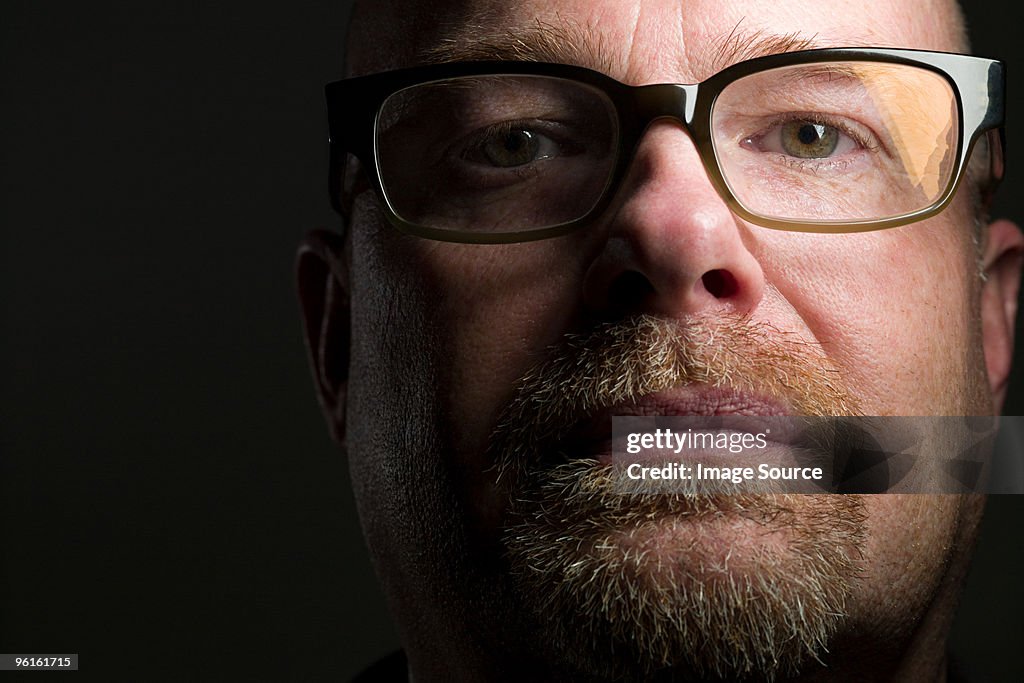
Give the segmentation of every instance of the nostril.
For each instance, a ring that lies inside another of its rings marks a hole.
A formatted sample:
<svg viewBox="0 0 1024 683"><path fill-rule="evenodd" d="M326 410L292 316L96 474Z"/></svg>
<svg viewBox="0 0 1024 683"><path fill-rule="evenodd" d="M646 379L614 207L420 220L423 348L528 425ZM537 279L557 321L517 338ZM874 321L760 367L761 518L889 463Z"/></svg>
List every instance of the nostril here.
<svg viewBox="0 0 1024 683"><path fill-rule="evenodd" d="M635 308L639 302L647 302L655 292L655 288L645 275L636 271L627 271L620 274L613 283L608 293L608 307L614 314L620 314Z"/></svg>
<svg viewBox="0 0 1024 683"><path fill-rule="evenodd" d="M722 269L717 269L706 272L702 277L702 282L705 289L713 296L719 299L732 297L736 293L738 286L737 280L729 271Z"/></svg>

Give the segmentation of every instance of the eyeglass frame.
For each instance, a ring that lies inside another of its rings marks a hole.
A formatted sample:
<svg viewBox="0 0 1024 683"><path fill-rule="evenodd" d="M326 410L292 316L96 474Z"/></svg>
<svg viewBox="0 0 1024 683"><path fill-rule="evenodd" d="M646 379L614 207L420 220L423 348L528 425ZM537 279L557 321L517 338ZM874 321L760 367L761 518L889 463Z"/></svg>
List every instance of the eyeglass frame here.
<svg viewBox="0 0 1024 683"><path fill-rule="evenodd" d="M340 201L341 176L349 153L361 162L391 224L402 233L445 242L488 244L525 242L563 236L589 224L609 206L619 189L647 129L658 119L678 120L693 141L708 176L721 199L735 215L755 225L784 231L822 233L854 233L897 227L935 216L949 205L964 175L974 146L983 134L989 136L991 184L995 185L1003 177L1005 152L1005 67L1001 61L954 53L892 48L824 48L772 54L736 63L697 84L664 83L630 86L598 71L575 65L527 61L461 61L413 67L332 82L325 86L329 134L329 189L333 208L344 215ZM769 218L750 212L733 194L724 177L714 147L711 128L714 105L722 91L737 80L766 70L809 64L852 61L900 64L926 69L943 77L953 91L960 130L957 137L956 166L941 196L925 208L895 217L827 223L812 223ZM464 76L543 76L578 82L603 92L614 108L619 130L615 164L597 201L589 211L577 219L545 228L503 233L479 233L430 227L406 221L392 208L377 165L376 138L378 116L388 98L407 88Z"/></svg>

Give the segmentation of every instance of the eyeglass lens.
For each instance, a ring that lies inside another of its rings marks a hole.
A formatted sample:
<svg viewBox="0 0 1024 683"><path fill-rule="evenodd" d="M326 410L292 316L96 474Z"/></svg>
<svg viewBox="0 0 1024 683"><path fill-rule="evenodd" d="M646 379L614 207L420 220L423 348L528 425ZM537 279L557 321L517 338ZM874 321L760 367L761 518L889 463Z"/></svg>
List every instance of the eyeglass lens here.
<svg viewBox="0 0 1024 683"><path fill-rule="evenodd" d="M384 103L377 121L377 162L384 191L394 211L407 222L441 229L497 233L539 229L575 220L589 212L602 195L611 176L618 150L616 113L605 93L575 81L536 76L490 76L452 79L412 87L396 93Z"/></svg>
<svg viewBox="0 0 1024 683"><path fill-rule="evenodd" d="M711 123L713 149L722 175L736 200L754 215L777 220L812 223L846 222L897 217L927 208L941 197L955 169L959 127L955 94L943 76L909 65L851 61L790 66L759 72L731 82L713 104ZM408 87L385 100L376 127L376 160L385 197L397 215L410 223L442 230L499 233L542 229L577 220L592 210L609 186L619 155L619 125L614 105L603 91L577 81L535 75L497 75L455 78Z"/></svg>
<svg viewBox="0 0 1024 683"><path fill-rule="evenodd" d="M867 62L843 62L786 67L754 74L730 83L717 98L712 111L713 145L722 173L734 196L750 213L772 219L816 223L863 221L900 217L929 207L944 193L956 165L958 114L954 92L942 75L908 65Z"/></svg>

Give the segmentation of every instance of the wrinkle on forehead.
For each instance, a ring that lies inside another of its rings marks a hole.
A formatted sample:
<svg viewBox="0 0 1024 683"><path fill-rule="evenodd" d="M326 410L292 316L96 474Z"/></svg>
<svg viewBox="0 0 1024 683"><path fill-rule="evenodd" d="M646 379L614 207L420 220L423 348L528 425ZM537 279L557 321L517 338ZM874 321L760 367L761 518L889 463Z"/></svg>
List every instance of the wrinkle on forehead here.
<svg viewBox="0 0 1024 683"><path fill-rule="evenodd" d="M955 0L926 0L914 3L897 0L869 7L852 0L836 0L830 11L816 14L821 20L805 21L785 3L733 2L621 2L603 3L466 0L437 0L431 2L357 1L350 36L350 71L362 73L417 64L482 59L561 62L594 68L629 82L649 82L651 74L673 75L672 80L700 81L736 62L767 54L819 47L907 47L966 51L967 44L962 17ZM875 15L882 24L874 27L870 19Z"/></svg>
<svg viewBox="0 0 1024 683"><path fill-rule="evenodd" d="M490 60L552 62L584 66L612 75L620 75L628 70L631 58L617 59L608 46L604 34L565 18L559 23L550 23L537 19L534 24L523 27L490 28L480 25L461 25L458 30L450 32L435 45L420 52L417 62L427 64L461 61ZM813 36L805 36L798 33L777 34L762 30L744 31L738 25L727 34L716 37L699 50L687 50L677 56L674 72L694 74L695 80L703 80L733 64L766 55L827 47ZM877 46L879 41L866 39L844 41L843 47Z"/></svg>

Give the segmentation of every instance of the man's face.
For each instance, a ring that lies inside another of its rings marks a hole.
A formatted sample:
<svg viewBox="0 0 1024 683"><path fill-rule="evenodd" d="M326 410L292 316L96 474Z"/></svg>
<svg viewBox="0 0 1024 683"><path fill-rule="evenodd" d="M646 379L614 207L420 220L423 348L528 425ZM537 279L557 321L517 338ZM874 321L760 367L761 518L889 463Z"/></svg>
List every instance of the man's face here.
<svg viewBox="0 0 1024 683"><path fill-rule="evenodd" d="M343 258L350 320L347 375L327 407L339 410L366 536L416 671L458 661L471 676L492 668L577 669L603 675L665 668L735 676L749 669L817 669L819 657L834 667L863 666L858 653L872 649L878 666L892 665L910 645L944 630L952 598L947 585L961 566L980 514L980 501L950 496L793 497L767 500L717 499L609 510L609 499L583 495L596 456L582 440L538 438L554 403L563 412L568 433L608 413L808 412L879 415L966 415L998 412L1010 347L1006 286L996 292L977 275L1016 240L1005 226L980 254L975 241L976 206L966 190L938 217L897 229L842 235L789 233L753 226L735 217L714 190L685 130L666 120L649 128L612 206L591 226L565 237L524 244L463 246L401 235L388 225L372 191L355 195ZM482 1L423 6L442 18L415 32L393 63L382 63L371 49L355 54L356 69L380 70L407 65L431 50L477 58L537 37L537 27L558 27L578 44L564 58L631 84L699 82L733 61L804 38L820 46L872 45L959 51L958 25L948 4L833 0L810 7L798 1ZM684 346L693 363L653 378L644 374L664 349ZM631 358L640 380L609 391ZM762 623L742 620L774 596L790 604L766 607ZM585 463L558 480L558 460ZM313 343L330 355L347 352L322 339ZM730 650L770 643L745 659ZM671 634L688 631L689 646Z"/></svg>

